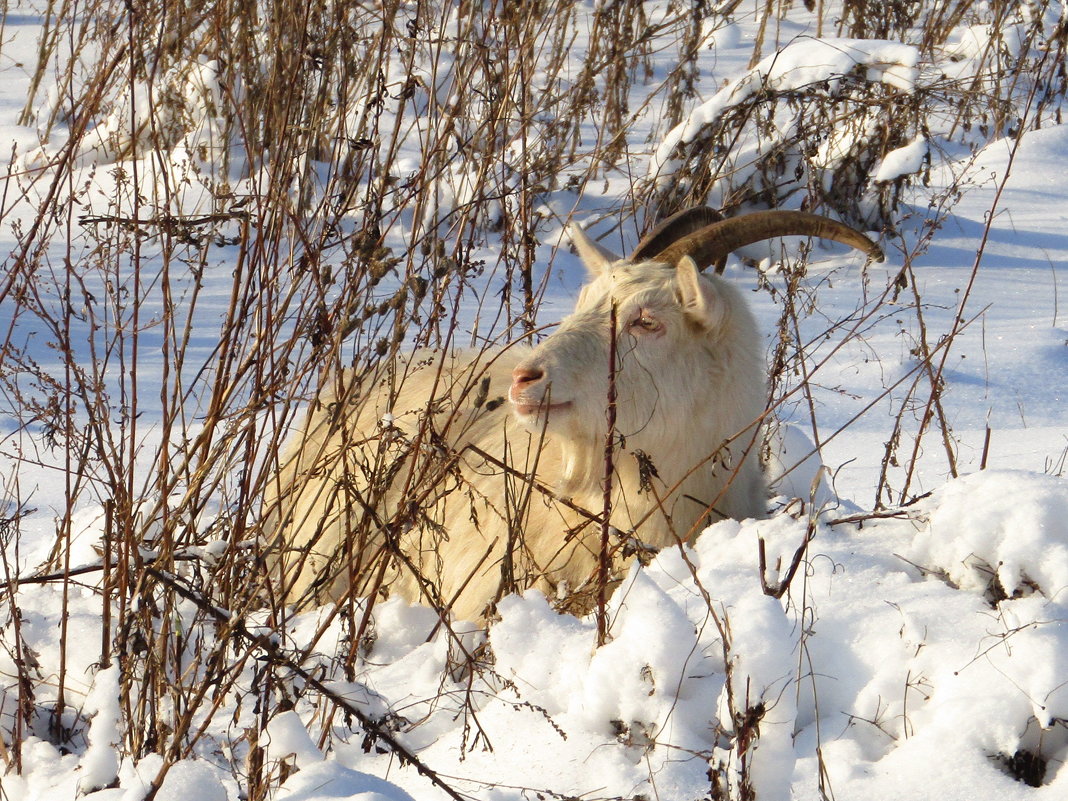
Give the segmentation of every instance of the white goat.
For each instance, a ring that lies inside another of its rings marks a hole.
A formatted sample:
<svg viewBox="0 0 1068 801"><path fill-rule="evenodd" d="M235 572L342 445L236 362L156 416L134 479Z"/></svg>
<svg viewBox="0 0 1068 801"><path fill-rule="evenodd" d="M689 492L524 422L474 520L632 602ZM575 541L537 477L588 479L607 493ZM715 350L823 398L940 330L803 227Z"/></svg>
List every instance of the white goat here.
<svg viewBox="0 0 1068 801"><path fill-rule="evenodd" d="M627 544L658 548L694 538L711 521L764 515L766 496L756 448L766 392L762 341L740 292L719 277L699 272L742 245L776 236L804 233L843 241L881 260L879 249L860 233L829 219L796 212L766 212L710 223L710 211L698 208L673 217L646 237L629 260L618 259L576 229L572 237L593 279L581 292L575 312L535 349L460 355L418 352L359 374L351 372L321 397L284 462L266 506L275 545L274 565L287 598L298 605L355 594L399 593L410 600L428 602L468 620L481 617L502 594L536 585L566 608L588 608L600 553L606 481L610 465L609 522ZM617 538L612 566L617 573L626 557ZM615 393L611 440L607 400Z"/></svg>

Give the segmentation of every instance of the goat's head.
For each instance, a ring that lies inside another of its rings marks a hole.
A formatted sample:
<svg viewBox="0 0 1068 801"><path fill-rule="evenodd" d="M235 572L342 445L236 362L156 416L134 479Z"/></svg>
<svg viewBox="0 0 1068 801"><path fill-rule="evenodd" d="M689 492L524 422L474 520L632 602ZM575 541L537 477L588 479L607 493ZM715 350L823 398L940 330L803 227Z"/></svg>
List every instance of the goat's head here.
<svg viewBox="0 0 1068 801"><path fill-rule="evenodd" d="M544 430L584 447L603 445L607 428L605 408L611 379L617 396L616 429L632 448L647 450L677 440L680 429L699 436L693 427L696 409L718 404L712 416L725 436L738 432L729 426L750 424L763 408L764 365L755 323L739 291L718 276L702 274L703 268L722 261L733 249L776 236L807 235L834 239L865 251L873 259L882 260L881 250L862 234L834 220L800 212L762 212L711 222L714 212L700 208L675 215L645 237L628 260L616 257L575 228L572 238L593 280L582 289L575 311L515 369L509 395L514 411L530 430ZM617 356L614 372L609 367L613 339Z"/></svg>

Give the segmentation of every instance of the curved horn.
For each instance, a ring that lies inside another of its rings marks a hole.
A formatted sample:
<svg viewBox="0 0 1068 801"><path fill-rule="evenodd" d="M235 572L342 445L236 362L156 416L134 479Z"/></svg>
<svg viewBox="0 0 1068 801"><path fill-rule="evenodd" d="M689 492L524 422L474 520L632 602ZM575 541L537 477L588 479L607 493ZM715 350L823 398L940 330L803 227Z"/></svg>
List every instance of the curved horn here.
<svg viewBox="0 0 1068 801"><path fill-rule="evenodd" d="M866 253L869 259L880 262L885 259L881 248L862 233L838 221L818 215L797 211L773 210L751 213L713 223L672 243L653 258L657 261L675 264L686 255L692 257L700 269L716 263L738 248L770 238L792 235L812 236L834 240L851 246Z"/></svg>
<svg viewBox="0 0 1068 801"><path fill-rule="evenodd" d="M655 227L645 234L631 254L628 260L635 262L654 259L676 241L709 225L724 219L721 213L707 206L700 206L683 210L657 223Z"/></svg>

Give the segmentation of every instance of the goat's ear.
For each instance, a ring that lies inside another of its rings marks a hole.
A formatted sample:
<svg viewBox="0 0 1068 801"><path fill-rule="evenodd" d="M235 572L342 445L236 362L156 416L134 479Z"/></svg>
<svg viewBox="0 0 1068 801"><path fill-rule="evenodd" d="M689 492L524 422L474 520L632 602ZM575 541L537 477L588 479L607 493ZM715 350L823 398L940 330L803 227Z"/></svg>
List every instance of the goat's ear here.
<svg viewBox="0 0 1068 801"><path fill-rule="evenodd" d="M582 261L593 278L597 277L605 271L615 262L621 258L590 238L576 222L572 222L569 228L572 241L575 246Z"/></svg>
<svg viewBox="0 0 1068 801"><path fill-rule="evenodd" d="M676 268L677 284L680 303L685 314L704 329L711 329L719 324L726 312L725 301L712 282L704 279L692 257L686 256L679 260Z"/></svg>

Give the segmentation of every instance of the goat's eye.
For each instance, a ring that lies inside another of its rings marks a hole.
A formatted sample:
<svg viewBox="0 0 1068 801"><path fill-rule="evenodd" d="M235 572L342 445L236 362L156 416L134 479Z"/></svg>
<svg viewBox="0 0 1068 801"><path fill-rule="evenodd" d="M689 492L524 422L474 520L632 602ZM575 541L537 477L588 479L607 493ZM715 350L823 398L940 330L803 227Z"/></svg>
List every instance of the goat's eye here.
<svg viewBox="0 0 1068 801"><path fill-rule="evenodd" d="M642 312L631 322L631 329L639 329L646 332L654 332L659 331L662 327L662 323L657 319L648 313Z"/></svg>

